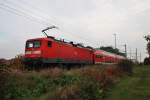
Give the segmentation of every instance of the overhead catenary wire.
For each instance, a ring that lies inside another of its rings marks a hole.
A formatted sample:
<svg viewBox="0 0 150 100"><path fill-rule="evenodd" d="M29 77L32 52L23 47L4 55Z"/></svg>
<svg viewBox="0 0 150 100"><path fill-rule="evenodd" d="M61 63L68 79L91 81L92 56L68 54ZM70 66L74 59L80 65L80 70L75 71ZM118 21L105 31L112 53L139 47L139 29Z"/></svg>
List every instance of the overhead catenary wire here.
<svg viewBox="0 0 150 100"><path fill-rule="evenodd" d="M47 13L46 11L41 9L41 8L34 5L30 3L25 0L17 0L19 5L20 3L22 5L22 2L26 7L27 5L29 6L24 8L29 8L33 10L35 13L39 15L39 11L41 13L40 17L42 17L47 20L49 21L49 20L55 24L55 25L59 24L61 21L55 17L51 15L51 17L49 17L49 15L44 14ZM59 23L56 22L55 20L59 21ZM9 2L10 2L11 1L9 1ZM23 6L21 6L21 7L22 7ZM7 1L8 1L8 0L7 0Z"/></svg>
<svg viewBox="0 0 150 100"><path fill-rule="evenodd" d="M7 3L2 3L1 5L0 3L0 8L11 13L24 17L31 20L35 22L35 21L43 25L53 25L49 23L48 23L45 21L41 20L37 17L34 16L34 15L26 13L26 11L21 10L23 9L18 9L9 5L9 3L5 4Z"/></svg>
<svg viewBox="0 0 150 100"><path fill-rule="evenodd" d="M38 19L43 21L44 22L52 24L52 23L56 25L58 25L53 21L55 20L51 20L49 16L46 16L46 14L44 14L42 10L41 10L37 7L33 5L29 6L26 5L31 3L29 3L21 0L18 0L18 2L13 2L9 0L5 0L5 4L6 3L10 5L13 5L14 7L18 7L20 10L25 12L30 15L34 16L35 18L39 18Z"/></svg>
<svg viewBox="0 0 150 100"><path fill-rule="evenodd" d="M33 19L30 17L22 15L22 14L11 10L3 7L1 5L0 8L1 9L14 14L20 16L21 16L35 22L39 24L45 25L43 23L37 20Z"/></svg>
<svg viewBox="0 0 150 100"><path fill-rule="evenodd" d="M33 21L43 25L54 25L52 24L51 24L48 22L41 20L41 19L45 19L45 18L38 15L39 17L35 17L36 15L34 13L30 14L25 12L32 12L28 10L23 9L25 8L19 7L19 11L17 8L11 6L9 6L13 4L9 1L8 3L8 0L7 0L7 4L5 4L5 2L2 4L0 4L0 8L4 10L12 13L26 18ZM76 35L71 32L66 32L66 30L60 28L60 30L59 31L70 37L75 38L76 37L78 39L83 40L87 43L90 44L88 43L93 44L95 44L95 42L91 41L89 43L89 39L84 37L84 38L78 35ZM14 3L13 5L15 6ZM40 17L40 19L38 18Z"/></svg>
<svg viewBox="0 0 150 100"><path fill-rule="evenodd" d="M66 33L66 31L64 29L60 28L60 30L58 31L62 32L67 35L67 36L75 38L74 37L76 37L82 40L90 40L84 37L84 38L80 36L77 35L74 35L74 33L73 32L68 32ZM41 10L41 9L35 6L32 6L32 9L36 8L36 9ZM30 5L29 3L22 0L18 0L22 2ZM54 18L55 20L58 20L59 22L64 23L58 19L56 19L57 18L51 17ZM63 26L59 24L58 26ZM91 42L88 42L88 43L91 43ZM68 35L67 33L69 33ZM94 42L93 44L95 44ZM56 25L57 26L57 25ZM86 41L87 42L87 41Z"/></svg>

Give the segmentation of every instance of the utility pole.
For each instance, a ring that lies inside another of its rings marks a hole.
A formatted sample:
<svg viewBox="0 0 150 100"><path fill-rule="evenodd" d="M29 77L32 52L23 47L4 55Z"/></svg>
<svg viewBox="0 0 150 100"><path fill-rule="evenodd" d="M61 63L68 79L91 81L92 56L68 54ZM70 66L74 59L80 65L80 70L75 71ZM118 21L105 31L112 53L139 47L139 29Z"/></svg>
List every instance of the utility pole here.
<svg viewBox="0 0 150 100"><path fill-rule="evenodd" d="M117 33L113 34L115 38L115 50L117 48L116 45L117 47L116 40L116 34Z"/></svg>
<svg viewBox="0 0 150 100"><path fill-rule="evenodd" d="M140 54L140 64L142 62L141 59L141 51Z"/></svg>
<svg viewBox="0 0 150 100"><path fill-rule="evenodd" d="M136 54L135 52L136 56L136 63L138 61L137 54L137 47L136 49Z"/></svg>
<svg viewBox="0 0 150 100"><path fill-rule="evenodd" d="M125 43L125 52L127 58L127 45Z"/></svg>
<svg viewBox="0 0 150 100"><path fill-rule="evenodd" d="M132 59L131 56L132 58L131 47L130 49L130 60Z"/></svg>
<svg viewBox="0 0 150 100"><path fill-rule="evenodd" d="M125 52L124 50L125 54L125 57L127 57L127 45L125 43L124 48L125 46Z"/></svg>

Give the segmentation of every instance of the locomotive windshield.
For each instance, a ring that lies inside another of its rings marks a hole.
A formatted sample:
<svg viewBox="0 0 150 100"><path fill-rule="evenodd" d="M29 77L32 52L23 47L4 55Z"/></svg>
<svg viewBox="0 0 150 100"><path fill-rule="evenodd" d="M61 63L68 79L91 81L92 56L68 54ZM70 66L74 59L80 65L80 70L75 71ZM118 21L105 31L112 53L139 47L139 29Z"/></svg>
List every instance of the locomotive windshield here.
<svg viewBox="0 0 150 100"><path fill-rule="evenodd" d="M36 40L32 41L27 41L26 46L26 48L38 48L42 45L41 44L39 40Z"/></svg>

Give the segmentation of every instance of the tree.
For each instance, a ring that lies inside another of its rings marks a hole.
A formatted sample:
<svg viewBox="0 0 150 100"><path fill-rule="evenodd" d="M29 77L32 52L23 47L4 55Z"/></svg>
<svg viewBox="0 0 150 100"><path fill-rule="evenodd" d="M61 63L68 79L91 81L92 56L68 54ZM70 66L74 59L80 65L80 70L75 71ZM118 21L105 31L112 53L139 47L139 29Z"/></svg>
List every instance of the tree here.
<svg viewBox="0 0 150 100"><path fill-rule="evenodd" d="M146 35L148 36L144 36L145 40L148 42L147 45L147 51L150 59L150 35Z"/></svg>
<svg viewBox="0 0 150 100"><path fill-rule="evenodd" d="M144 37L146 40L146 41L150 42L150 35L146 35L148 36L144 36Z"/></svg>

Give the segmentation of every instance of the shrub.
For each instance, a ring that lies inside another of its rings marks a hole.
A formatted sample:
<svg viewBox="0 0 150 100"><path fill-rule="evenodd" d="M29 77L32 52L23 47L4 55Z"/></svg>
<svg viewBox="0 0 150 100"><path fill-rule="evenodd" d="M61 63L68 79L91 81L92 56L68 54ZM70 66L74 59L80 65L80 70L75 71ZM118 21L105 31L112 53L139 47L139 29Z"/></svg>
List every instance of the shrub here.
<svg viewBox="0 0 150 100"><path fill-rule="evenodd" d="M130 76L133 72L133 62L129 60L125 59L125 60L120 61L118 64L119 69L124 72L128 73Z"/></svg>
<svg viewBox="0 0 150 100"><path fill-rule="evenodd" d="M150 58L145 58L144 61L144 65L150 65Z"/></svg>
<svg viewBox="0 0 150 100"><path fill-rule="evenodd" d="M47 92L49 88L48 89L49 85L50 87L49 80L45 80L45 78L43 78L37 75L36 76L32 75L26 75L27 73L11 71L10 72L6 71L2 70L4 71L1 71L0 76L0 100L18 100L22 99L23 100L28 98L40 96L40 95L45 93Z"/></svg>
<svg viewBox="0 0 150 100"><path fill-rule="evenodd" d="M97 81L101 85L103 89L107 88L107 87L112 85L113 83L113 77L119 77L115 74L119 74L117 73L116 72L116 68L114 67L113 69L113 66L109 66L108 68L108 66L105 68L94 67L92 68L87 68L83 71L80 73L82 73L82 77L88 77Z"/></svg>
<svg viewBox="0 0 150 100"><path fill-rule="evenodd" d="M25 68L25 67L23 63L23 56L21 55L17 55L16 57L10 60L9 61L9 67L13 68L11 69L15 69L24 70Z"/></svg>
<svg viewBox="0 0 150 100"><path fill-rule="evenodd" d="M104 95L103 90L100 84L99 85L99 81L98 83L97 81L90 78L86 78L82 80L80 84L80 89L81 89L80 93L82 93L80 95L86 100L102 100L102 99Z"/></svg>
<svg viewBox="0 0 150 100"><path fill-rule="evenodd" d="M97 83L97 81L90 78L85 77L80 80L76 82L69 85L63 86L62 88L62 86L58 88L54 91L53 92L53 93L48 95L46 98L46 100L102 100L103 95L103 91L99 83L98 81Z"/></svg>
<svg viewBox="0 0 150 100"><path fill-rule="evenodd" d="M40 70L38 74L43 77L48 78L56 78L62 76L64 73L63 69L55 67L55 68L44 69Z"/></svg>
<svg viewBox="0 0 150 100"><path fill-rule="evenodd" d="M55 91L51 94L49 94L46 98L46 100L84 100L80 95L80 90L78 86L76 85L69 85L71 86L58 87L60 88L56 89L56 91Z"/></svg>
<svg viewBox="0 0 150 100"><path fill-rule="evenodd" d="M62 86L66 86L74 83L74 82L79 80L79 78L72 75L63 75L59 77L52 80L55 85Z"/></svg>
<svg viewBox="0 0 150 100"><path fill-rule="evenodd" d="M107 90L113 83L116 77L116 67L109 66L109 67L102 68L99 66L95 67L89 67L73 70L67 71L56 68L39 71L28 71L3 69L0 73L0 100L15 100L38 99L42 97L45 100L96 100L102 100Z"/></svg>
<svg viewBox="0 0 150 100"><path fill-rule="evenodd" d="M6 89L5 84L8 79L7 78L8 74L7 73L2 70L4 69L1 69L0 72L0 100L5 100L5 94L4 90Z"/></svg>

